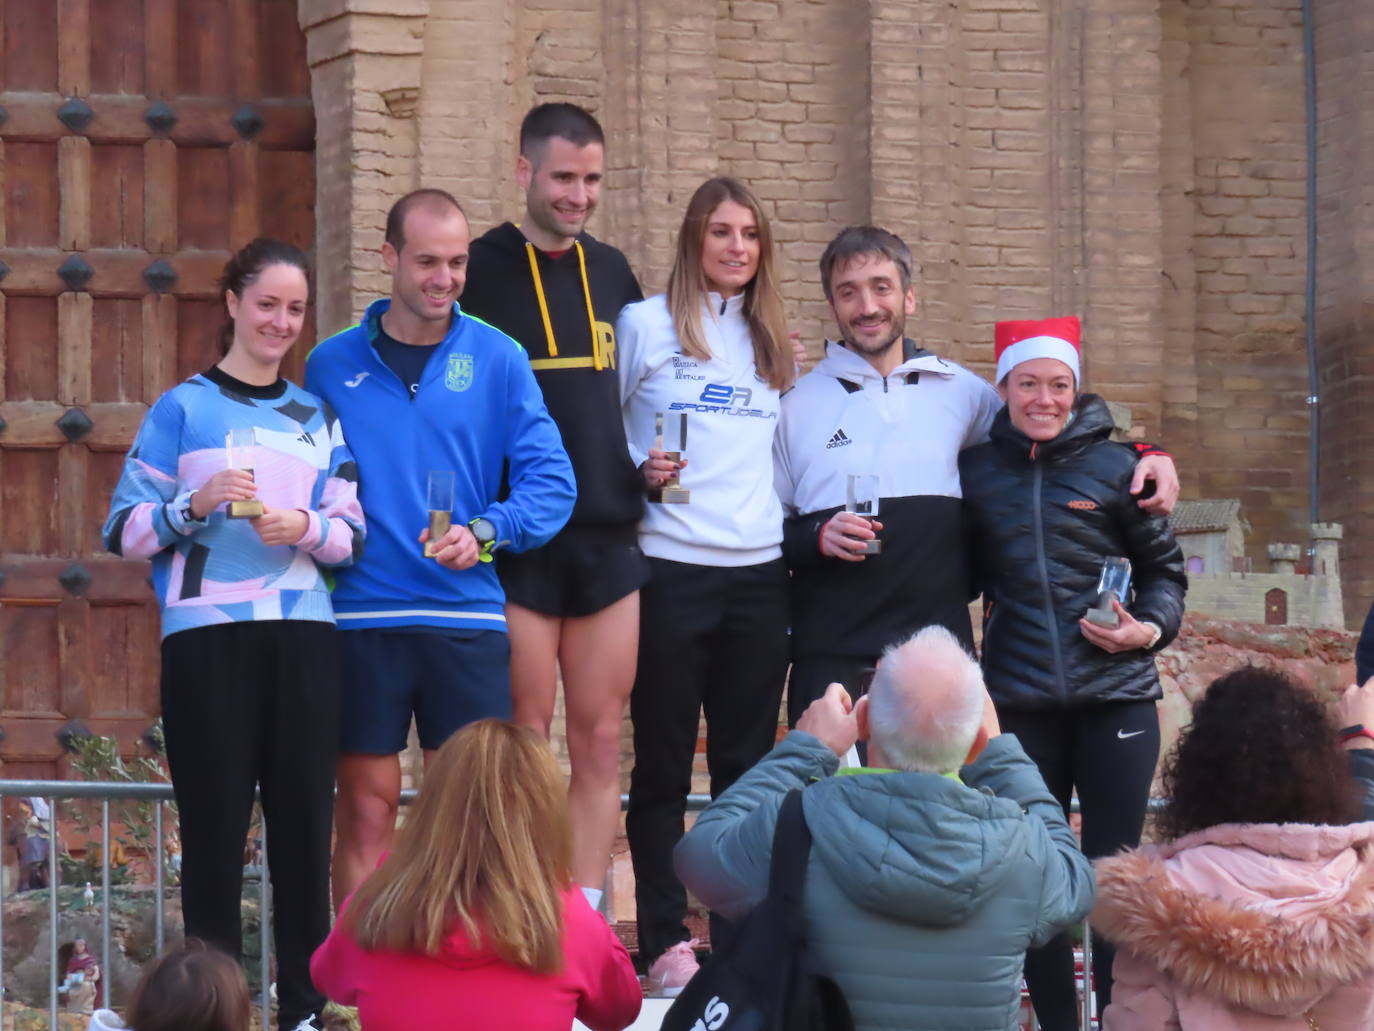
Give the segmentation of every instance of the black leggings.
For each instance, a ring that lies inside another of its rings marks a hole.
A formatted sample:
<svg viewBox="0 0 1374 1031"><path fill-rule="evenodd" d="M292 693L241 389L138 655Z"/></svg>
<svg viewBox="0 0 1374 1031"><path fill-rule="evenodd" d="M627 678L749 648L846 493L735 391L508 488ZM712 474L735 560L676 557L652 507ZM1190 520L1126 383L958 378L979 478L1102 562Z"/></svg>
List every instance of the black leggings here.
<svg viewBox="0 0 1374 1031"><path fill-rule="evenodd" d="M1037 764L1049 790L1067 811L1076 788L1081 808L1081 845L1088 859L1100 858L1139 844L1160 745L1158 717L1154 700L1090 705L1065 711L1022 711L997 709L1002 731L1015 734L1029 757ZM1025 974L1036 1014L1044 1031L1072 1031L1079 1026L1070 935L1066 932L1027 953ZM1113 950L1104 940L1095 937L1093 969L1099 1015L1111 999Z"/></svg>
<svg viewBox="0 0 1374 1031"><path fill-rule="evenodd" d="M687 940L685 890L672 869L672 851L682 836L701 713L707 724L706 756L712 797L718 796L774 746L788 658L788 579L782 559L745 567L713 567L649 558L653 576L641 592L640 639L636 679L630 701L635 753L626 823L635 877L640 955L649 963L678 941ZM719 920L712 919L712 941L723 931Z"/></svg>
<svg viewBox="0 0 1374 1031"><path fill-rule="evenodd" d="M241 888L245 846L255 787L260 785L267 832L267 854L273 888L273 926L278 971L279 1027L290 1029L319 1011L325 1001L311 981L308 960L330 931L329 873L334 773L338 740L339 673L334 626L318 622L282 620L222 624L176 632L162 642L161 712L182 840L182 895L186 934L207 940L238 958L241 954Z"/></svg>

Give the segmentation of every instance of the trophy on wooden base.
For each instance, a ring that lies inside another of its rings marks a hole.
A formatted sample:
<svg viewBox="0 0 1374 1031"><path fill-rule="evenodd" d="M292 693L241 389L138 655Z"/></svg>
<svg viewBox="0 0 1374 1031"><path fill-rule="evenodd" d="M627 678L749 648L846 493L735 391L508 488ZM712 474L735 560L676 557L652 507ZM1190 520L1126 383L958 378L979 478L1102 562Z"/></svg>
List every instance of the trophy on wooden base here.
<svg viewBox="0 0 1374 1031"><path fill-rule="evenodd" d="M432 471L428 474L427 497L429 538L424 546L424 557L434 558L440 549L438 543L451 527L455 485L455 473L451 471Z"/></svg>
<svg viewBox="0 0 1374 1031"><path fill-rule="evenodd" d="M1122 557L1109 557L1104 562L1099 580L1096 604L1085 613L1084 617L1088 622L1110 629L1117 629L1120 624L1120 617L1113 604L1118 601L1125 605L1128 599L1132 567L1129 559Z"/></svg>
<svg viewBox="0 0 1374 1031"><path fill-rule="evenodd" d="M247 472L252 477L254 472L256 452L256 439L255 430L252 426L232 428L226 435L226 453L227 467ZM263 516L265 509L262 501L256 498L242 500L232 500L227 503L226 514L229 519L249 519Z"/></svg>
<svg viewBox="0 0 1374 1031"><path fill-rule="evenodd" d="M872 474L848 474L847 485L845 512L859 515L871 521L875 519L879 512L880 486L879 476ZM882 541L876 538L862 541L863 547L859 553L865 555L876 555L882 552Z"/></svg>
<svg viewBox="0 0 1374 1031"><path fill-rule="evenodd" d="M685 411L666 415L658 411L655 415L655 447L664 452L666 458L678 463L686 450L687 428L687 417ZM678 472L674 473L662 486L647 489L648 500L655 503L684 504L690 502L690 490L681 486Z"/></svg>

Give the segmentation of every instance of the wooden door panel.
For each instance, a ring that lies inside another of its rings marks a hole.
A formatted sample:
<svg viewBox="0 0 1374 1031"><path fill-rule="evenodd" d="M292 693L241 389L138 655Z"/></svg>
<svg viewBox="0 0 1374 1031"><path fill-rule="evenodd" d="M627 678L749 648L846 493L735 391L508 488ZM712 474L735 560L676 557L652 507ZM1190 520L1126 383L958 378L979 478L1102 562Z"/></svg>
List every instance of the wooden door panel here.
<svg viewBox="0 0 1374 1031"><path fill-rule="evenodd" d="M111 93L138 95L144 94L145 49L143 36L144 6L142 0L99 0L90 6L91 37L101 43L92 47L90 53L91 91L96 94Z"/></svg>
<svg viewBox="0 0 1374 1031"><path fill-rule="evenodd" d="M177 381L184 379L213 365L220 357L218 340L220 328L225 318L223 301L216 299L184 300L177 305Z"/></svg>
<svg viewBox="0 0 1374 1031"><path fill-rule="evenodd" d="M178 48L176 92L185 96L226 96L233 92L229 59L233 44L230 32L230 2L206 3L201 0L178 0L176 13L178 32Z"/></svg>
<svg viewBox="0 0 1374 1031"><path fill-rule="evenodd" d="M177 211L178 243L181 248L228 251L230 209L225 202L229 192L229 158L227 148L179 147L177 151Z"/></svg>
<svg viewBox="0 0 1374 1031"><path fill-rule="evenodd" d="M7 448L0 456L0 550L25 554L49 554L57 552L60 545L58 517L58 453L56 449L34 450Z"/></svg>
<svg viewBox="0 0 1374 1031"><path fill-rule="evenodd" d="M223 311L218 282L229 253L263 231L309 248L313 242L314 126L304 39L297 25L295 0L0 0L0 365L0 772L55 775L67 768L58 734L75 726L116 734L130 753L158 712L158 612L147 583L149 563L104 556L99 534L126 451L151 402L178 380L214 364ZM304 345L285 367L299 377Z"/></svg>
<svg viewBox="0 0 1374 1031"><path fill-rule="evenodd" d="M28 142L10 139L5 143L5 205L6 243L10 246L56 246L59 238L59 221L57 147L56 142Z"/></svg>
<svg viewBox="0 0 1374 1031"><path fill-rule="evenodd" d="M140 299L124 298L101 298L94 301L93 310L90 374L90 397L93 402L144 401L143 386L143 307Z"/></svg>
<svg viewBox="0 0 1374 1031"><path fill-rule="evenodd" d="M94 148L92 158L90 246L97 248L139 248L144 246L145 221L144 212L144 146L140 143L110 144Z"/></svg>
<svg viewBox="0 0 1374 1031"><path fill-rule="evenodd" d="M4 308L5 357L4 366L4 386L6 399L29 400L55 397L58 387L56 353L57 306L55 297L8 296Z"/></svg>
<svg viewBox="0 0 1374 1031"><path fill-rule="evenodd" d="M58 87L57 48L57 15L55 3L30 0L5 0L0 6L3 16L3 61L0 65L0 75L6 90L55 91Z"/></svg>
<svg viewBox="0 0 1374 1031"><path fill-rule="evenodd" d="M94 718L145 719L158 709L157 681L129 677L126 671L144 666L144 657L158 652L160 641L157 611L144 606L93 603L89 607L89 630L102 644L100 656L89 673L89 713Z"/></svg>
<svg viewBox="0 0 1374 1031"><path fill-rule="evenodd" d="M305 36L300 32L282 32L281 26L294 23L297 16L297 0L263 0L259 19L256 51L258 56L259 80L263 97L298 97L311 95Z"/></svg>
<svg viewBox="0 0 1374 1031"><path fill-rule="evenodd" d="M11 713L31 714L38 717L56 717L61 715L58 667L58 604L18 604L11 602L0 608L0 640L3 644L4 677L0 689L0 719Z"/></svg>

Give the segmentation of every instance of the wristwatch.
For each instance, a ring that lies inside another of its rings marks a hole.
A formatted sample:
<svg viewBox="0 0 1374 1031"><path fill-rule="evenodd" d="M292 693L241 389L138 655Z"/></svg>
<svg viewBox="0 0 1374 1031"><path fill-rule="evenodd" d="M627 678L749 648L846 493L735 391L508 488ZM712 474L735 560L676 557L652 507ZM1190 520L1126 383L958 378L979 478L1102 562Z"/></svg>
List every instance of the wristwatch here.
<svg viewBox="0 0 1374 1031"><path fill-rule="evenodd" d="M490 520L482 516L478 516L469 521L468 526L480 547L479 562L488 563L493 561L492 553L496 547L496 528Z"/></svg>
<svg viewBox="0 0 1374 1031"><path fill-rule="evenodd" d="M1150 629L1153 635L1143 647L1144 650L1148 651L1154 648L1158 643L1162 636L1162 628L1158 625L1149 621L1141 621L1141 625Z"/></svg>

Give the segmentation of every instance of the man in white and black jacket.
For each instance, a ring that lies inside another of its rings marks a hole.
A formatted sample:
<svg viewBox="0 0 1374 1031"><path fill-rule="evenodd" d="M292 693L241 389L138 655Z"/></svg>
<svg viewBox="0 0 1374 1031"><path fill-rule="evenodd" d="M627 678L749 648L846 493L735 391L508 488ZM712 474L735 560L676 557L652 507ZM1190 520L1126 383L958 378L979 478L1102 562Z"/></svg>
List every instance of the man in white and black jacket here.
<svg viewBox="0 0 1374 1031"><path fill-rule="evenodd" d="M931 623L944 626L972 652L969 579L962 524L958 453L984 440L1002 402L990 384L968 370L923 348L905 336L905 320L916 311L910 251L899 237L873 226L846 228L828 245L820 260L821 280L842 338L827 343L824 359L783 398L775 451L776 486L786 514L784 556L792 572L792 664L788 693L789 724L834 681L854 688L886 646ZM1165 515L1178 497L1178 481L1171 458L1149 445L1138 445L1142 457L1131 491L1139 494L1150 479L1156 489L1139 504ZM877 475L881 502L876 520L844 511L849 475ZM881 554L863 555L865 541L881 538Z"/></svg>

